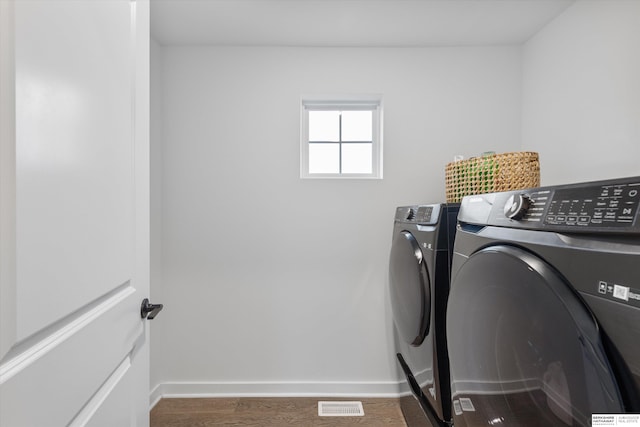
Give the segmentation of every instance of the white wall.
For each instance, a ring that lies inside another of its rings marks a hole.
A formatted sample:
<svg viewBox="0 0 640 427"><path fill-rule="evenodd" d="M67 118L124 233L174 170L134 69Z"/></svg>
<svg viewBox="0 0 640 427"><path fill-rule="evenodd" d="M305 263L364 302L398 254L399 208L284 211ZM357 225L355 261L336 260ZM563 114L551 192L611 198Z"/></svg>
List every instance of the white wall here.
<svg viewBox="0 0 640 427"><path fill-rule="evenodd" d="M164 47L161 53L163 157L162 164L162 281L153 285L153 299L166 303L165 310L153 323L153 383L155 397L165 394L380 394L397 392L399 378L394 357L392 324L386 297L388 255L395 207L404 204L444 201L444 166L455 154L474 155L487 150L512 151L520 148L521 60L518 47L394 49L320 48L232 48L202 47ZM328 93L382 93L384 97L384 180L304 180L299 179L300 95Z"/></svg>
<svg viewBox="0 0 640 427"><path fill-rule="evenodd" d="M578 1L528 42L523 49L523 149L540 152L542 184L546 185L638 175L640 169L640 1Z"/></svg>
<svg viewBox="0 0 640 427"><path fill-rule="evenodd" d="M163 132L162 127L163 119L162 78L162 47L151 37L150 42L150 177L151 184L150 199L151 218L150 223L150 241L150 265L151 299L152 303L161 302L156 297L156 293L162 294L162 197L163 190L162 181L162 164ZM153 328L154 322L147 322L151 330L150 373L151 388L153 389L157 383L157 378L161 377L159 370L160 366L156 361L156 356L160 351L157 347L156 332Z"/></svg>

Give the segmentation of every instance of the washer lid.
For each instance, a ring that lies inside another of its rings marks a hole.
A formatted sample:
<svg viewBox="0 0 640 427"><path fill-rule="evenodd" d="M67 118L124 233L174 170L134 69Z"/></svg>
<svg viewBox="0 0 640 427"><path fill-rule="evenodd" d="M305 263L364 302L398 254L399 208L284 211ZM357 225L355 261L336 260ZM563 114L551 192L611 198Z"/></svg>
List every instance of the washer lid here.
<svg viewBox="0 0 640 427"><path fill-rule="evenodd" d="M402 231L395 235L392 245L389 270L389 279L390 293L394 322L401 337L404 341L414 346L418 346L422 343L429 332L430 321L431 291L428 273L423 254L415 237L409 231Z"/></svg>
<svg viewBox="0 0 640 427"><path fill-rule="evenodd" d="M483 424L499 418L507 425L530 425L527 420L536 420L535 425L564 426L589 426L592 413L616 413L624 411L620 392L602 342L598 325L589 311L558 271L540 258L520 248L505 245L488 247L472 254L455 274L450 290L446 321L453 401L456 417L470 421L481 415Z"/></svg>

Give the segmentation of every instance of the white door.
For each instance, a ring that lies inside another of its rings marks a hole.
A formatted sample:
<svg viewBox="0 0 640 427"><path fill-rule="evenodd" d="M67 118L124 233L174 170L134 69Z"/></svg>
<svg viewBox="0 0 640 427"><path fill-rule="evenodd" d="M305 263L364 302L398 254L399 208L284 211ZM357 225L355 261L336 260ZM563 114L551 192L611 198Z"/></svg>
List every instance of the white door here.
<svg viewBox="0 0 640 427"><path fill-rule="evenodd" d="M1 251L0 280L0 427L85 425L117 427L148 425L149 394L148 371L148 321L141 318L140 304L149 293L148 66L149 0L0 0L1 72L0 133L1 138L0 211Z"/></svg>

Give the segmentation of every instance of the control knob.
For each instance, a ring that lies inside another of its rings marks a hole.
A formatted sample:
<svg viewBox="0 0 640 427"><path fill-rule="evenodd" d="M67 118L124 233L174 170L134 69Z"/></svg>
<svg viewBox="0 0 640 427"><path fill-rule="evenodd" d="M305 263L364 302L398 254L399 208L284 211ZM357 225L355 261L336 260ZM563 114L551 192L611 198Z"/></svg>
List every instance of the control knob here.
<svg viewBox="0 0 640 427"><path fill-rule="evenodd" d="M506 217L510 219L517 220L521 219L525 214L529 208L531 204L531 200L529 196L524 194L512 194L508 199L504 207L504 213Z"/></svg>
<svg viewBox="0 0 640 427"><path fill-rule="evenodd" d="M406 219L407 221L411 221L415 219L416 214L414 210L415 209L409 208L409 210L407 214Z"/></svg>

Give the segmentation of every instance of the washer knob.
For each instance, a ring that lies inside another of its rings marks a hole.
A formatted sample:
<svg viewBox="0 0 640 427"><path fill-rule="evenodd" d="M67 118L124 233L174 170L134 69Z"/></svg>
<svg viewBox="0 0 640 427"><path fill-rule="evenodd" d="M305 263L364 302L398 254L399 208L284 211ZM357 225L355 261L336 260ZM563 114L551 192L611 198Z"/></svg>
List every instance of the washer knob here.
<svg viewBox="0 0 640 427"><path fill-rule="evenodd" d="M521 219L525 214L531 205L531 201L530 197L524 194L512 194L508 199L504 207L504 213L506 217L510 219L517 220Z"/></svg>

